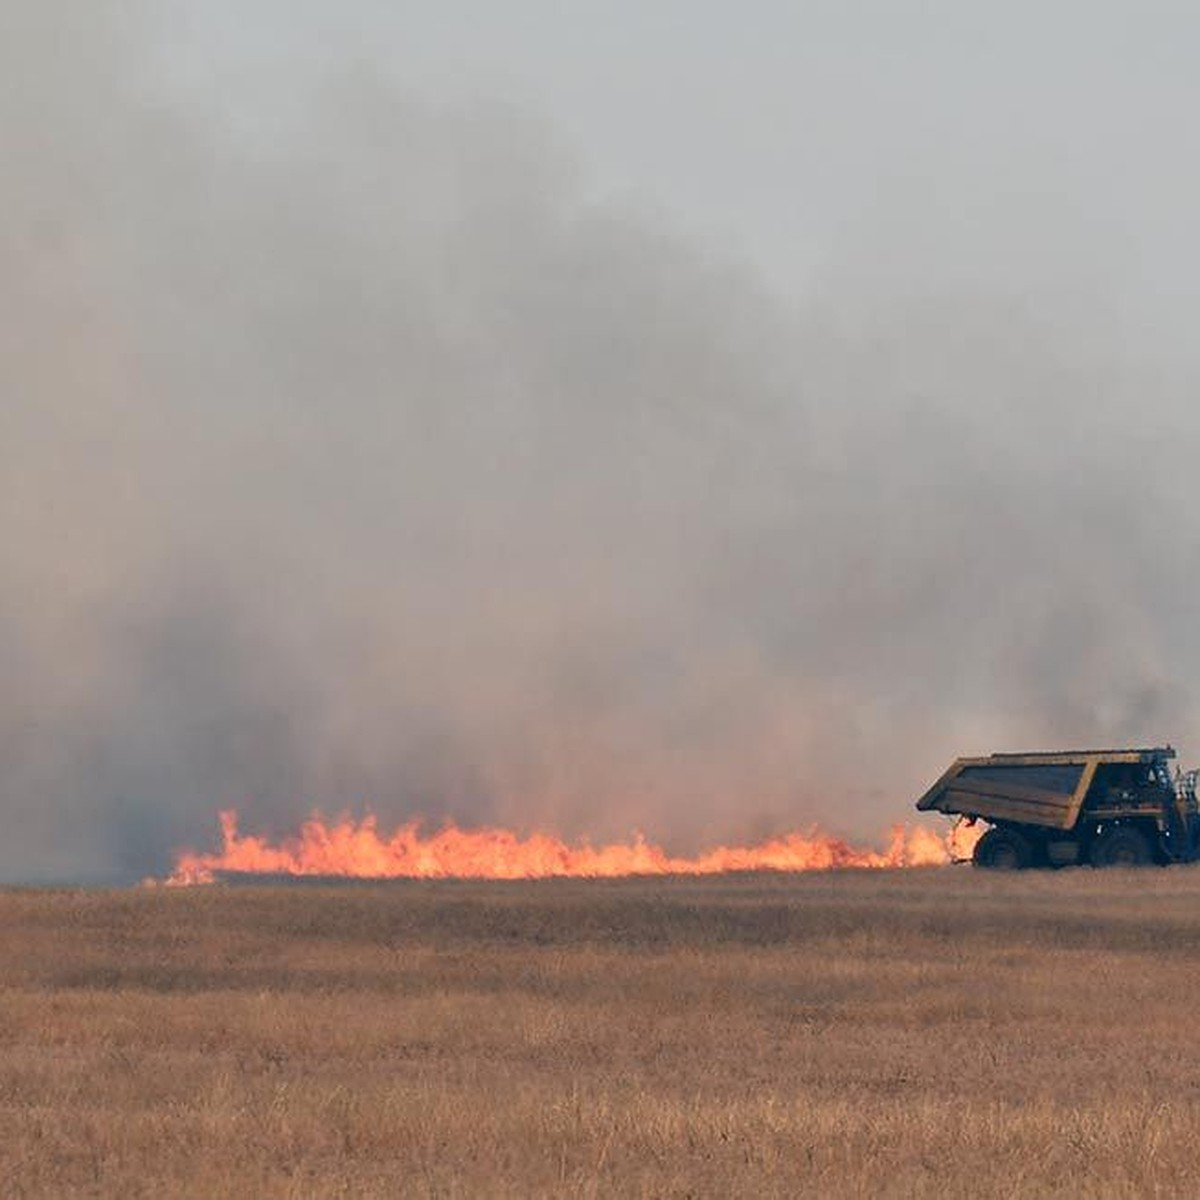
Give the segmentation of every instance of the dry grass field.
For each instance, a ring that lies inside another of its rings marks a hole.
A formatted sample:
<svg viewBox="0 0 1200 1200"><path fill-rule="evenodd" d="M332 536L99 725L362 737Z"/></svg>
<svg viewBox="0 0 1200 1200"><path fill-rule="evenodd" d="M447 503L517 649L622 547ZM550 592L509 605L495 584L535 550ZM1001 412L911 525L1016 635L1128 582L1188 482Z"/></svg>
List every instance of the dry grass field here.
<svg viewBox="0 0 1200 1200"><path fill-rule="evenodd" d="M991 876L952 867L922 871L614 882L456 883L0 893L0 1194L7 1196L731 1196L1200 1195L1200 1061L1193 1015L1200 1001L1200 868Z"/></svg>

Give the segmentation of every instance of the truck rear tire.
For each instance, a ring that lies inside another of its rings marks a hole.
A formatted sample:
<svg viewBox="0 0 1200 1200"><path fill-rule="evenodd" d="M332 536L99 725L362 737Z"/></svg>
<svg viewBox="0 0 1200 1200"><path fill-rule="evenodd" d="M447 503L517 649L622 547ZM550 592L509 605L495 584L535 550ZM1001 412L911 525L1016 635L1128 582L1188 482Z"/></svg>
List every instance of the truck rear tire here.
<svg viewBox="0 0 1200 1200"><path fill-rule="evenodd" d="M1032 864L1033 850L1028 840L1015 830L1002 828L992 828L975 845L972 858L975 865L986 869L1001 870L1026 869Z"/></svg>
<svg viewBox="0 0 1200 1200"><path fill-rule="evenodd" d="M1126 826L1118 826L1106 832L1092 846L1090 858L1094 867L1101 868L1117 866L1145 866L1153 863L1153 850L1145 837L1139 830Z"/></svg>

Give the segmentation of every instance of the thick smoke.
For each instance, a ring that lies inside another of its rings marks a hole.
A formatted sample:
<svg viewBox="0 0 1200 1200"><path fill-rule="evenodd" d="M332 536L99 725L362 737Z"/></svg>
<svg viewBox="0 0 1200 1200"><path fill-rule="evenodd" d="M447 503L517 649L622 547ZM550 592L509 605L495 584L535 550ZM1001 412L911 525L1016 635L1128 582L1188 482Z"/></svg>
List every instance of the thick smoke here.
<svg viewBox="0 0 1200 1200"><path fill-rule="evenodd" d="M587 200L572 160L530 119L501 109L424 107L360 63L317 77L262 81L261 111L182 100L155 82L149 31L97 4L69 30L30 4L0 18L0 134L8 151L0 273L0 671L0 785L6 822L0 878L161 872L173 846L211 842L217 807L239 805L249 825L285 830L312 807L505 823L603 839L640 827L675 849L812 823L867 836L897 818L952 753L1023 743L1138 741L1186 734L1190 718L1191 516L1183 504L1187 447L1167 431L1185 410L1177 383L1123 367L1101 313L1056 323L1003 295L871 287L861 270L830 278L798 310L775 300L750 272L644 216Z"/></svg>

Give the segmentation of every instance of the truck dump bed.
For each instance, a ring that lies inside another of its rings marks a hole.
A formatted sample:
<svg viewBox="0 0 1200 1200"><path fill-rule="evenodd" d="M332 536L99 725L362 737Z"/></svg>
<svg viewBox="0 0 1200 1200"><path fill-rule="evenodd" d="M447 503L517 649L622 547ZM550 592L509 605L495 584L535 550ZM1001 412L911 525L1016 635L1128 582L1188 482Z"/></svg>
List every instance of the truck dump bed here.
<svg viewBox="0 0 1200 1200"><path fill-rule="evenodd" d="M1100 764L1151 764L1174 756L1174 750L1167 748L993 754L985 757L958 758L916 804L918 809L987 820L1037 826L1064 831L1074 827Z"/></svg>

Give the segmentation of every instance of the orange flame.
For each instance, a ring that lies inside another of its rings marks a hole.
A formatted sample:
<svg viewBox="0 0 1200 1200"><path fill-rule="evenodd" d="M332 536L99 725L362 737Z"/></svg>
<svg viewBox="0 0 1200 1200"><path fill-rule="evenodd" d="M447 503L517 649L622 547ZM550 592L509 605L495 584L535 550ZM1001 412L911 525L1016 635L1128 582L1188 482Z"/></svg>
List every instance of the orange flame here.
<svg viewBox="0 0 1200 1200"><path fill-rule="evenodd" d="M390 835L380 835L373 815L357 821L346 815L329 824L317 813L304 823L299 835L273 844L263 837L239 834L236 811L220 812L223 846L219 853L180 852L168 884L186 885L212 882L218 873L231 873L368 878L435 878L528 879L551 877L613 877L635 875L700 875L753 870L798 871L844 867L873 868L938 865L953 860L947 838L929 830L893 827L886 851L859 848L819 832L785 834L753 846L718 847L694 857L674 857L638 834L632 841L595 847L585 842L571 845L551 835L537 832L525 838L498 827L463 831L452 824L429 836L421 836L419 821L403 825Z"/></svg>
<svg viewBox="0 0 1200 1200"><path fill-rule="evenodd" d="M987 827L973 818L959 818L946 838L946 846L952 862L970 862L976 844L983 835Z"/></svg>

